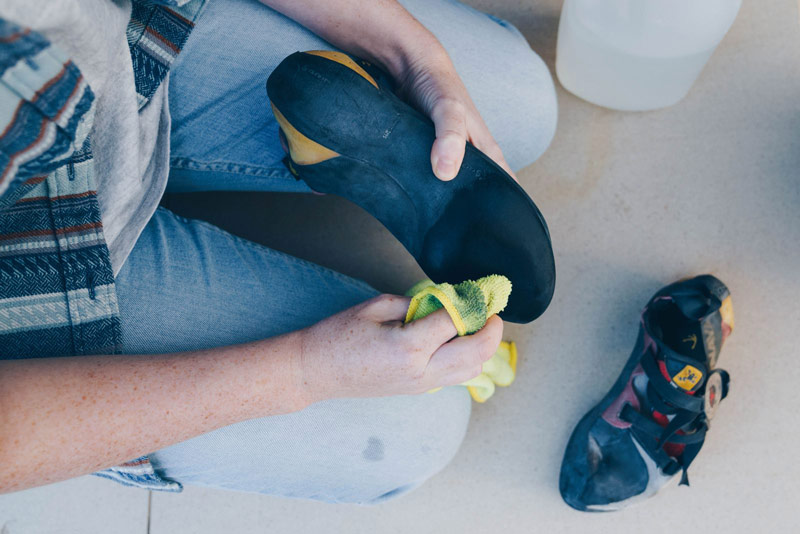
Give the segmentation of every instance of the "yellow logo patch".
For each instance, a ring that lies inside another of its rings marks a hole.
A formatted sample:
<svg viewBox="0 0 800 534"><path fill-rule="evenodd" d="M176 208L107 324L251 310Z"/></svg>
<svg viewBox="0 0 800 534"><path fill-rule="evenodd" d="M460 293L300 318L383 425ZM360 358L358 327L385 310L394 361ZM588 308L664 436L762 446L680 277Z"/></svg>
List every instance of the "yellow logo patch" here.
<svg viewBox="0 0 800 534"><path fill-rule="evenodd" d="M690 365L686 365L679 373L674 376L672 380L681 388L687 391L691 390L703 379L703 373L698 369Z"/></svg>

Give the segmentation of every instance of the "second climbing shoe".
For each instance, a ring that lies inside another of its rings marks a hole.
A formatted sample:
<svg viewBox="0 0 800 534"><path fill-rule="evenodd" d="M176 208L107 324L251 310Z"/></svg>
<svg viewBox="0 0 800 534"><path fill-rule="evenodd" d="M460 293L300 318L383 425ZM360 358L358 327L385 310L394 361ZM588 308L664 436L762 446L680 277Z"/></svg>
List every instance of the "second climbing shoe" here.
<svg viewBox="0 0 800 534"><path fill-rule="evenodd" d="M651 497L668 483L680 477L681 483L688 484L687 470L704 444L710 422L720 402L728 393L729 373L716 367L722 344L735 326L729 291L724 284L711 275L703 275L668 285L655 294L644 309L637 343L621 374L604 399L585 415L575 428L567 446L560 473L560 491L567 504L581 511L604 511L617 510Z"/></svg>

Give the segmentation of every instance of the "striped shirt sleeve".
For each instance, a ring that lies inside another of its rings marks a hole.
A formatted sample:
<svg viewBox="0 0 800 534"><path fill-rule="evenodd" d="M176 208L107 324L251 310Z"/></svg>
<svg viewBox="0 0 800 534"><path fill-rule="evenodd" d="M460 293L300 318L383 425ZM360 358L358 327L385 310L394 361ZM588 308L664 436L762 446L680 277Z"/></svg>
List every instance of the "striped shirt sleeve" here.
<svg viewBox="0 0 800 534"><path fill-rule="evenodd" d="M21 193L19 186L34 178L51 172L62 165L86 142L92 122L94 95L77 67L62 51L36 32L0 18L0 208L8 207Z"/></svg>

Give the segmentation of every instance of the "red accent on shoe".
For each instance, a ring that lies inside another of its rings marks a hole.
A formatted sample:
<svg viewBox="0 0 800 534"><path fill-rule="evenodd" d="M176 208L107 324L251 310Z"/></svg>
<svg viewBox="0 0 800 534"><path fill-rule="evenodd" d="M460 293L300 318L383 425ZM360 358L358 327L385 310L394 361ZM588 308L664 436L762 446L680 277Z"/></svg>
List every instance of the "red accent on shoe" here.
<svg viewBox="0 0 800 534"><path fill-rule="evenodd" d="M677 457L681 455L685 449L685 445L667 442L663 448L667 454L673 457ZM662 413L655 411L653 413L653 418L657 423L663 427L666 427L669 423L669 419ZM667 371L665 362L659 359L658 364L663 376L668 380L672 379ZM686 391L686 394L692 395L695 393Z"/></svg>

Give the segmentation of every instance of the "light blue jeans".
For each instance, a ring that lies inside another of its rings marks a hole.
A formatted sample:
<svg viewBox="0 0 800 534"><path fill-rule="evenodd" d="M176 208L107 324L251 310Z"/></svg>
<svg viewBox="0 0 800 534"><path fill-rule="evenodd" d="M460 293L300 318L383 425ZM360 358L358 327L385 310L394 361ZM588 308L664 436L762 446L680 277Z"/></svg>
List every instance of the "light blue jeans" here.
<svg viewBox="0 0 800 534"><path fill-rule="evenodd" d="M194 438L153 453L150 458L160 474L183 483L335 502L376 503L411 490L444 467L455 454L467 430L471 401L464 388L454 387L429 395L324 401L297 413L242 422ZM376 290L357 280L232 235L206 222L184 219L160 208L150 221L116 280L127 353L161 353L227 345L268 337L304 327L373 296ZM254 0L211 0L170 74L170 109L172 117L170 191L309 191L284 168L276 123L267 106L265 78L284 56L298 50L332 48L318 37ZM553 135L556 122L555 93L550 73L516 29L504 22L450 0L407 0L402 3L438 37L452 57L473 98L512 167L519 168L531 163L545 150Z"/></svg>

